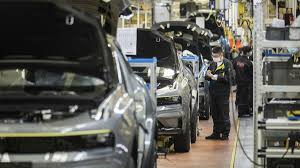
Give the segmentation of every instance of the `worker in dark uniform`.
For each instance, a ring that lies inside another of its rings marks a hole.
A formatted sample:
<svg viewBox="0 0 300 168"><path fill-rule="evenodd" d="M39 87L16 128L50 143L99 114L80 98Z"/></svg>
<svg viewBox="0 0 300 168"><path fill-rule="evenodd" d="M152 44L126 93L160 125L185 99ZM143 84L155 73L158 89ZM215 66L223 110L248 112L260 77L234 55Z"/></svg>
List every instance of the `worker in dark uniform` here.
<svg viewBox="0 0 300 168"><path fill-rule="evenodd" d="M234 75L232 63L228 59L224 58L224 53L221 47L215 47L212 52L213 62L208 69L206 76L206 79L210 81L209 92L210 90L210 106L214 125L213 128L213 133L209 136L205 139L220 140L228 140L230 129L229 105L229 100L231 84Z"/></svg>
<svg viewBox="0 0 300 168"><path fill-rule="evenodd" d="M252 50L250 47L246 46L241 49L241 51L240 56L235 59L233 64L236 74L237 91L236 100L236 104L238 109L239 115L239 117L247 116L251 116L252 114L252 102L253 72L253 65L250 59L249 58Z"/></svg>

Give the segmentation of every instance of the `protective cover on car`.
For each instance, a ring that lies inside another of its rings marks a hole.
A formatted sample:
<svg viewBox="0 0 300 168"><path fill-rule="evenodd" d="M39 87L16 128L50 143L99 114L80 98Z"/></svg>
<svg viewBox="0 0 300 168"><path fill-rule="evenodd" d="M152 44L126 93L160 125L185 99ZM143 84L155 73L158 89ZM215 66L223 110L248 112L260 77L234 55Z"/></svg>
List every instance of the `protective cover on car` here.
<svg viewBox="0 0 300 168"><path fill-rule="evenodd" d="M212 33L215 34L216 34L221 37L221 36L225 36L224 30L222 26L220 28L220 25L219 27L215 16L216 14L217 13L210 11L206 11L204 12L200 10L191 14L187 20L187 21L196 23L196 17L205 17L206 19L205 24L205 28L211 30Z"/></svg>
<svg viewBox="0 0 300 168"><path fill-rule="evenodd" d="M174 21L166 21L168 22L163 22L155 24L152 28L153 30L157 30L165 34L166 35L170 35L174 37L176 36L189 40L193 41L194 44L198 44L197 47L199 51L195 52L195 53L199 55L201 54L204 58L208 60L212 60L211 56L211 52L210 39L212 36L212 32L211 34L210 30L200 28L198 25L192 22Z"/></svg>
<svg viewBox="0 0 300 168"><path fill-rule="evenodd" d="M104 28L106 32L114 36L116 35L117 28L118 24L118 20L120 16L121 15L125 13L123 12L131 6L131 5L129 0L68 0L66 1L70 3L74 6L96 17L100 20L100 15L104 16L104 22L102 23Z"/></svg>
<svg viewBox="0 0 300 168"><path fill-rule="evenodd" d="M138 29L137 48L137 55L135 56L142 58L149 58L156 57L158 60L158 66L162 66L163 67L167 66L171 66L173 69L176 63L176 50L173 41L169 38L164 36L158 32L153 30L147 29Z"/></svg>
<svg viewBox="0 0 300 168"><path fill-rule="evenodd" d="M114 70L108 66L113 63L110 52L108 52L108 49L103 31L97 20L77 10L73 9L71 5L65 1L59 0L55 0L51 1L47 0L0 0L0 17L2 25L0 32L0 50L1 68L12 68L21 66L25 68L37 69L39 67L51 69L58 71L60 70L74 72L79 72L83 74L95 76L102 75L104 71L112 72ZM61 61L60 65L53 63L50 67L50 62ZM106 80L111 80L111 76L105 76ZM32 59L36 60L34 63L27 61Z"/></svg>
<svg viewBox="0 0 300 168"><path fill-rule="evenodd" d="M186 33L190 33L191 35L191 32L196 34L198 35L202 35L207 34L205 35L209 38L213 37L210 31L211 30L200 28L196 23L184 21L167 21L165 22L161 22L156 24L152 26L152 29L157 30L163 32L167 32L171 29L175 31L181 31Z"/></svg>

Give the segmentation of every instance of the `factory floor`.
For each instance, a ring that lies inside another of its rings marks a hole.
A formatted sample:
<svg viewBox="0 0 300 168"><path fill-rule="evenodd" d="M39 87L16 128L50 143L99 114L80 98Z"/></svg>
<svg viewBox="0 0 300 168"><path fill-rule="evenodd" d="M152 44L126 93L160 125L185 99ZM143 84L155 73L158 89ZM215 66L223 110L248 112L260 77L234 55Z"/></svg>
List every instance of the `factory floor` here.
<svg viewBox="0 0 300 168"><path fill-rule="evenodd" d="M158 168L218 168L249 168L253 167L249 161L247 160L242 151L237 140L236 131L234 128L232 108L231 109L231 132L230 137L228 141L221 141L205 140L205 136L210 135L212 130L212 120L206 121L201 120L199 124L200 132L200 136L195 144L192 144L191 152L187 153L172 153L168 154L166 158L162 157L159 157L158 162ZM236 120L237 130L240 130L239 133L242 143L248 155L252 158L253 156L253 122L252 118L240 118L242 119ZM237 114L234 115L237 116Z"/></svg>

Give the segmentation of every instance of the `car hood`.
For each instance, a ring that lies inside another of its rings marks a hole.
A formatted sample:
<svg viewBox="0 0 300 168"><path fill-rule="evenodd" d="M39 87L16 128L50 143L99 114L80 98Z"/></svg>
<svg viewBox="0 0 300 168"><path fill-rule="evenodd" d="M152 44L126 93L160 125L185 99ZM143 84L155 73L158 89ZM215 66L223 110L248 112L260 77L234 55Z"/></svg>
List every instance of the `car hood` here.
<svg viewBox="0 0 300 168"><path fill-rule="evenodd" d="M107 67L107 61L112 56L108 51L107 43L105 39L103 31L96 19L80 11L75 9L68 3L64 0L0 0L0 16L2 27L0 31L1 40L0 53L0 67L3 69L27 68L38 69L47 69L63 70L71 72L79 72L95 76L103 75L103 67ZM28 12L28 16L23 14Z"/></svg>

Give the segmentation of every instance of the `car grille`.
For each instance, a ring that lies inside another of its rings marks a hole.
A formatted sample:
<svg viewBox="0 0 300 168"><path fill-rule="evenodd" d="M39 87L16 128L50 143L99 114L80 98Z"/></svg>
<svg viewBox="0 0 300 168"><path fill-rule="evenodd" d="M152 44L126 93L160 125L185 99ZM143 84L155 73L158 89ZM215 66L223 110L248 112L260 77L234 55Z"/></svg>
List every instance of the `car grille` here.
<svg viewBox="0 0 300 168"><path fill-rule="evenodd" d="M0 139L0 153L14 153L18 154L35 153L43 153L64 152L77 151L81 151L98 148L109 147L113 147L115 142L113 134L108 134L104 136L102 135L89 135L79 136L57 137L24 137L26 138L20 137L15 137L11 138L9 137Z"/></svg>

